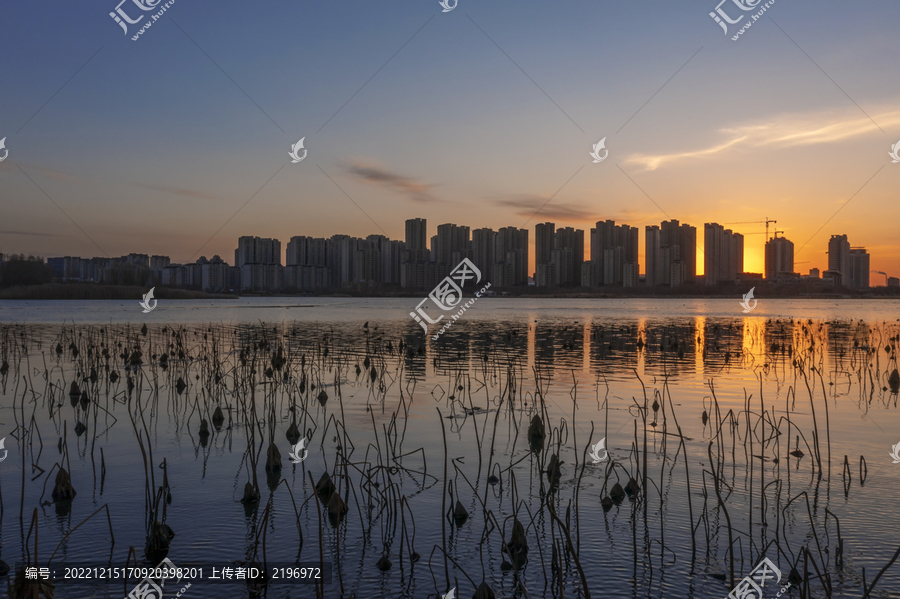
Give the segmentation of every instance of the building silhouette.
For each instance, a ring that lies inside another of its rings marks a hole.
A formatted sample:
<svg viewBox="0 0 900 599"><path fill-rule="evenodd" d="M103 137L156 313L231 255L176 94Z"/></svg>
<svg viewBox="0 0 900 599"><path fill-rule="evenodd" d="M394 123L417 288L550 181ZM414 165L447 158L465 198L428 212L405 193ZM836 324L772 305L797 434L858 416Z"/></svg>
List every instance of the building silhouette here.
<svg viewBox="0 0 900 599"><path fill-rule="evenodd" d="M278 239L257 237L251 236L244 236L239 238L238 243L238 248L235 249L235 265L240 268L247 264L270 265L281 265L281 243Z"/></svg>
<svg viewBox="0 0 900 599"><path fill-rule="evenodd" d="M362 290L396 287L426 291L435 288L464 258L470 260L496 289L529 286L529 274L534 273L536 285L546 287L637 286L639 278L638 229L612 220L598 221L590 231L590 260L585 261L585 231L548 222L535 225L535 264L529 262L529 229L513 227L472 229L450 222L438 226L436 235L429 237L426 218L413 218L405 221L405 241L393 240L379 233L362 238L339 234L330 237L292 236L287 244L283 266L279 239L242 235L234 252L234 267L215 255L210 260L203 256L190 264L172 264L167 256L133 253L116 258L49 257L46 262L58 280L125 285L165 285L215 291L241 290L258 292ZM837 285L860 290L869 289L871 258L865 247L851 247L846 235L832 235L828 243L828 270L813 268L803 277L794 273L794 243L776 234L765 245L765 278L772 281L819 280L818 285ZM673 219L645 228L646 284L676 287L696 279L696 228ZM706 285L731 284L748 273L743 273L743 236L716 223L704 224L704 260Z"/></svg>
<svg viewBox="0 0 900 599"><path fill-rule="evenodd" d="M849 283L844 282L845 285L853 289L868 289L870 286L870 257L865 248L859 247L857 248L851 248L849 252L849 260L850 266Z"/></svg>
<svg viewBox="0 0 900 599"><path fill-rule="evenodd" d="M848 285L850 274L850 245L846 235L832 235L828 243L828 269L831 273L831 277L837 279L838 284Z"/></svg>
<svg viewBox="0 0 900 599"><path fill-rule="evenodd" d="M426 219L420 218L413 218L405 221L405 242L407 251L425 251L427 247L427 223Z"/></svg>
<svg viewBox="0 0 900 599"><path fill-rule="evenodd" d="M432 238L432 259L437 265L440 278L449 275L450 271L465 258L471 258L470 251L470 227L448 223L437 226L437 235Z"/></svg>
<svg viewBox="0 0 900 599"><path fill-rule="evenodd" d="M590 261L583 264L582 272L582 286L595 287L606 285L636 286L636 274L638 270L638 228L625 225L616 225L613 220L597 221L590 231Z"/></svg>
<svg viewBox="0 0 900 599"><path fill-rule="evenodd" d="M547 286L551 286L556 278L553 272L552 257L552 253L555 243L555 224L550 222L537 224L535 227L535 271L534 276L536 285L542 287Z"/></svg>
<svg viewBox="0 0 900 599"><path fill-rule="evenodd" d="M765 270L764 275L767 280L777 280L779 276L788 275L793 277L794 271L794 243L783 237L779 238L776 233L774 238L768 240L765 245Z"/></svg>
<svg viewBox="0 0 900 599"><path fill-rule="evenodd" d="M564 287L581 286L581 274L584 255L584 230L567 227L556 230L554 238L554 248L551 252L551 262L554 267L554 276L553 285Z"/></svg>
<svg viewBox="0 0 900 599"><path fill-rule="evenodd" d="M646 286L665 285L676 288L685 283L694 283L696 276L696 228L687 224L680 224L678 220L663 221L660 226L646 226L645 231L645 251L646 267L645 282Z"/></svg>
<svg viewBox="0 0 900 599"><path fill-rule="evenodd" d="M705 282L706 286L715 286L721 283L734 282L743 272L743 235L734 232L716 223L704 223L704 250Z"/></svg>
<svg viewBox="0 0 900 599"><path fill-rule="evenodd" d="M523 286L527 285L530 271L529 266L529 244L528 237L530 232L526 229L519 229L515 227L505 227L498 230L496 237L494 255L495 262L492 273L497 287L504 287Z"/></svg>

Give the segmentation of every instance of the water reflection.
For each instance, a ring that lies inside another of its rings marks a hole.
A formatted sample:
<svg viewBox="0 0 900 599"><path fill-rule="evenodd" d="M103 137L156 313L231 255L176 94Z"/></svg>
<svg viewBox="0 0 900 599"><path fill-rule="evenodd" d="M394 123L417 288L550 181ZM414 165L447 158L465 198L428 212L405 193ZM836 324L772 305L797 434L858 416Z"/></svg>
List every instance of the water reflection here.
<svg viewBox="0 0 900 599"><path fill-rule="evenodd" d="M577 596L585 585L618 596L726 596L723 581L748 570L767 546L787 571L821 571L803 590L809 597L858 593L860 577L850 576L857 554L882 565L891 557L857 544L870 537L886 547L900 539L879 523L891 515L884 496L890 470L873 467L866 476L861 455L885 462L888 444L880 425L896 422L898 324L719 317L562 318L535 312L522 317L459 323L434 341L414 322L282 323L91 327L9 326L0 328L0 391L22 461L4 463L3 496L17 498L23 510L39 506L38 527L68 554L119 562L132 546L137 558L238 559L329 559L335 564L337 583L325 596L434 596L454 575L470 594L482 582L502 596L540 596ZM117 542L111 550L102 534L67 536L106 501L114 512ZM21 535L4 538L4 555L31 562L27 521L19 520ZM298 466L282 459L301 433L309 439L310 458ZM58 480L63 466L76 495L56 494L43 504L41 488ZM586 465L586 445L606 438L610 461ZM39 434L58 443L58 456L41 455ZM840 548L835 545L829 513L841 517ZM7 466L31 470L32 484L19 472L8 478ZM268 596L307 596L285 586ZM842 549L844 541L857 543L854 556ZM885 574L881 584L900 583L896 574Z"/></svg>

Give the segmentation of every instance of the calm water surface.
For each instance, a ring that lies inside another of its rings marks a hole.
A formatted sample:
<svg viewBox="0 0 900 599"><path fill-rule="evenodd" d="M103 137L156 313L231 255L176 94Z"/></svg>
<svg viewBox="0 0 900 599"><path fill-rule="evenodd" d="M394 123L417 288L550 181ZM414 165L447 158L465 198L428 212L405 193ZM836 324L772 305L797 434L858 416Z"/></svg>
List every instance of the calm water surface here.
<svg viewBox="0 0 900 599"><path fill-rule="evenodd" d="M764 300L744 315L737 300L639 299L607 300L481 299L436 342L409 317L416 299L248 298L236 300L162 302L148 315L133 301L0 301L0 357L9 366L0 378L0 431L9 457L0 464L0 492L3 504L0 557L11 565L28 560L25 541L36 507L40 566L80 565L123 566L132 547L143 565L151 520L142 447L152 454L152 496L162 484L164 459L172 502L165 504L164 522L174 531L166 556L176 564L230 565L263 560L280 565L326 561L333 569L324 597L438 597L456 586L458 597L471 598L483 580L498 597L579 597L625 597L726 598L731 588L731 560L737 583L766 555L783 571L782 586L793 566L803 578L805 561L811 597L862 597L863 568L869 585L900 547L900 468L888 454L900 440L900 417L889 374L897 367L900 301ZM258 595L242 584L195 580L183 597L315 597L314 585L273 581ZM350 509L335 528L318 506L312 482L328 470ZM124 597L137 581L77 586L57 580L56 597ZM517 576L503 548L516 518L523 524L528 551ZM75 500L49 504L59 465L70 471ZM872 597L900 597L900 568L896 564L879 579ZM292 422L308 439L308 458L292 465L287 434ZM633 476L640 489L606 511L600 502ZM261 496L257 506L239 502L255 470ZM281 471L267 477L265 466L270 442L281 451ZM529 424L537 415L546 427L543 443L530 447ZM603 439L608 458L594 465L588 447ZM68 396L73 380L87 395L87 410ZM460 523L443 515L458 501L469 517ZM72 530L104 505L108 506L114 541L104 511ZM555 455L561 462L556 481L547 478ZM217 428L211 415L220 406L226 420ZM140 365L129 366L135 348L141 351ZM392 566L383 572L376 565L384 555ZM770 582L763 596L779 592ZM410 549L422 557L411 564Z"/></svg>

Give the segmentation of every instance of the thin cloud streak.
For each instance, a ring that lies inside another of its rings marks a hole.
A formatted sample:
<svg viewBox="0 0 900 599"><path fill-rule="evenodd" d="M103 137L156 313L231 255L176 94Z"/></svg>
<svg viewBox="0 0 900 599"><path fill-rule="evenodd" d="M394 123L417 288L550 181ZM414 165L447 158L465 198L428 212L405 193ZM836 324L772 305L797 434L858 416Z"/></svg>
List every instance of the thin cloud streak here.
<svg viewBox="0 0 900 599"><path fill-rule="evenodd" d="M541 220L559 220L565 222L588 222L593 223L597 221L596 213L576 205L560 203L554 203L540 210ZM516 216L530 217L547 202L549 196L531 195L523 195L509 198L492 200L493 205L516 209Z"/></svg>
<svg viewBox="0 0 900 599"><path fill-rule="evenodd" d="M19 235L26 236L49 237L63 237L62 235L49 233L43 233L31 231L1 230L0 235Z"/></svg>
<svg viewBox="0 0 900 599"><path fill-rule="evenodd" d="M423 203L438 201L431 192L435 185L420 182L415 179L391 171L387 168L372 163L356 162L347 167L348 172L364 183L381 186L404 195L414 202Z"/></svg>
<svg viewBox="0 0 900 599"><path fill-rule="evenodd" d="M719 130L730 139L710 147L696 150L653 155L637 153L625 159L625 163L643 166L645 170L655 170L666 164L686 159L709 157L723 153L738 145L757 148L768 147L776 147L783 148L833 143L878 132L877 128L869 118L855 116L850 118L829 113L810 116L791 114L782 115L769 122L753 123ZM887 126L900 126L900 110L879 115L879 119Z"/></svg>
<svg viewBox="0 0 900 599"><path fill-rule="evenodd" d="M204 199L218 200L223 198L209 193L174 187L129 182L128 184L138 188L185 197ZM41 174L42 177L56 181L73 183L78 182L89 182L93 180L71 173L53 168L30 164L24 164L29 170L36 171ZM121 182L115 181L112 183L121 184Z"/></svg>
<svg viewBox="0 0 900 599"><path fill-rule="evenodd" d="M212 194L186 189L163 186L135 183L133 185L137 187L149 190L181 196L193 198L217 200L222 198Z"/></svg>

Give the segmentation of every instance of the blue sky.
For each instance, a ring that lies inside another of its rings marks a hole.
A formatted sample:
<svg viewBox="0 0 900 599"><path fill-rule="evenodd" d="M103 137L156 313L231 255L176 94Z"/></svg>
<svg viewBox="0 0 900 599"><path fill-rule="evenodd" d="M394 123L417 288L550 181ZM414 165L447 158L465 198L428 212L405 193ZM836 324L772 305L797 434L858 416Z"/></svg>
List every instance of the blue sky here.
<svg viewBox="0 0 900 599"><path fill-rule="evenodd" d="M896 229L900 168L887 154L900 137L900 64L896 62L899 3L776 3L735 42L708 15L717 2L466 2L443 14L437 0L385 3L178 1L135 42L108 16L118 1L94 0L87 3L6 4L0 10L0 27L7 59L0 63L0 134L11 154L0 166L0 251L87 256L136 252L170 255L175 262L217 253L230 260L239 235L289 236L384 233L400 240L406 217L427 217L430 235L444 221L479 227L523 226L540 206L553 197L528 226L545 220L586 229L606 217L642 228L670 217L694 224L775 219L798 249L798 270L823 266L827 236L843 232L872 252L872 268L900 274ZM747 270L761 269L762 235L747 236ZM309 153L305 161L291 165L287 150L302 136ZM611 155L594 165L587 152L603 136ZM760 225L735 226L747 234L764 230ZM730 2L722 7L735 17L742 12ZM122 7L135 16L141 13L129 1Z"/></svg>

